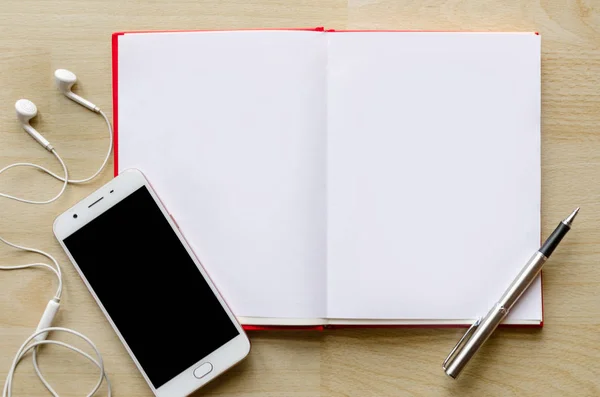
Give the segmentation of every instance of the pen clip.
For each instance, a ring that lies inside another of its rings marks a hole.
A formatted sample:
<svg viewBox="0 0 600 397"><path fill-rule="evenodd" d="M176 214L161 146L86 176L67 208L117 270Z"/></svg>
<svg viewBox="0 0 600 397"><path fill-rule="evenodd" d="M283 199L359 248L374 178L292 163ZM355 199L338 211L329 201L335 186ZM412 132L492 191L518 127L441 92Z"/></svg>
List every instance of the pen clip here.
<svg viewBox="0 0 600 397"><path fill-rule="evenodd" d="M445 371L446 368L448 363L453 357L458 349L468 341L472 334L480 323L481 321L481 317L480 317L473 323L467 331L461 338L451 351L444 361L442 366Z"/></svg>

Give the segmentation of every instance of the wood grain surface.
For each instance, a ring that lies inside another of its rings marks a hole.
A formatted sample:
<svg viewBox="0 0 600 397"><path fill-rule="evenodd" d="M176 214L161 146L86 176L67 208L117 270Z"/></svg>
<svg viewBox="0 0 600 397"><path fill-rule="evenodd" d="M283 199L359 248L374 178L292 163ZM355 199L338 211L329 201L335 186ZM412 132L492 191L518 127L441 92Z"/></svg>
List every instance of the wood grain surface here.
<svg viewBox="0 0 600 397"><path fill-rule="evenodd" d="M145 29L211 29L322 26L339 29L424 29L428 30L539 31L542 37L542 228L544 236L577 205L582 207L576 225L544 269L545 326L541 329L503 329L495 333L457 382L445 376L440 363L464 331L460 329L371 329L318 332L252 332L253 349L249 359L196 395L240 397L450 396L600 396L600 96L600 2L596 0L509 0L505 1L477 0L298 0L173 0L169 1L97 0L3 0L0 9L0 167L19 161L31 161L59 171L56 161L20 129L14 114L14 101L25 97L36 103L41 113L33 123L61 152L75 178L90 175L100 163L108 141L103 119L62 97L53 86L52 71L61 67L74 71L80 78L75 90L112 115L110 34L115 31ZM99 178L86 186L71 186L58 202L44 206L26 205L0 198L0 235L10 240L52 252L63 264L65 279L64 302L55 324L79 330L93 339L103 353L115 396L151 396L150 391L53 237L51 229L55 216L112 178L111 167ZM0 272L0 376L2 385L15 352L35 327L46 303L56 289L55 278L44 270L25 270L17 272ZM40 360L43 370L61 396L84 396L98 376L90 363L68 351L49 348ZM50 198L60 187L58 182L29 169L0 175L0 191L35 198ZM18 368L14 396L47 395L28 359ZM0 263L4 265L26 263L40 259L0 245Z"/></svg>

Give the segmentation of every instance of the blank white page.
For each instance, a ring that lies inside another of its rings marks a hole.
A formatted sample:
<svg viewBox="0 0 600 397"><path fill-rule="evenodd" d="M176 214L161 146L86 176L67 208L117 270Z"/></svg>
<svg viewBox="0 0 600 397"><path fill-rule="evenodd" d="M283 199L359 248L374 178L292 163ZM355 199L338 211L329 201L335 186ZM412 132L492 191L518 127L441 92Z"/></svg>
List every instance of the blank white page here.
<svg viewBox="0 0 600 397"><path fill-rule="evenodd" d="M534 34L470 33L378 33L333 33L328 35L328 242L327 246L328 314L330 318L453 320L461 322L485 315L540 244L540 37ZM541 321L541 286L539 278L510 314L509 322Z"/></svg>
<svg viewBox="0 0 600 397"><path fill-rule="evenodd" d="M119 170L134 167L145 173L236 315L242 317L283 317L306 318L324 317L325 307L325 148L325 101L326 43L321 32L267 31L240 31L236 32L208 32L125 34L118 39L118 144ZM169 263L155 264L169 271Z"/></svg>

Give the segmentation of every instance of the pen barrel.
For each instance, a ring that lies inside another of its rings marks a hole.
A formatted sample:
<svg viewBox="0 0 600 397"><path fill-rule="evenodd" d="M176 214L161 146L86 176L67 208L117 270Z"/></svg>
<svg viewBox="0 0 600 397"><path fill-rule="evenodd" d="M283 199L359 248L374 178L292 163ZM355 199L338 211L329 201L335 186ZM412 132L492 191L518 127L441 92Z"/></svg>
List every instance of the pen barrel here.
<svg viewBox="0 0 600 397"><path fill-rule="evenodd" d="M444 368L447 375L456 379L467 364L480 348L489 338L495 330L508 314L510 310L519 298L526 290L540 272L547 258L539 252L536 252L527 263L516 278L505 292L501 298L479 323L475 328L472 335L462 346L448 362Z"/></svg>
<svg viewBox="0 0 600 397"><path fill-rule="evenodd" d="M462 347L444 369L447 375L455 379L459 376L463 369L480 348L489 338L497 327L507 314L507 312L501 309L500 305L496 304L481 321L477 326L471 338L466 341Z"/></svg>
<svg viewBox="0 0 600 397"><path fill-rule="evenodd" d="M547 259L545 255L538 251L530 258L530 259L502 296L498 302L507 312L511 310L513 306L524 292L525 292L538 275Z"/></svg>

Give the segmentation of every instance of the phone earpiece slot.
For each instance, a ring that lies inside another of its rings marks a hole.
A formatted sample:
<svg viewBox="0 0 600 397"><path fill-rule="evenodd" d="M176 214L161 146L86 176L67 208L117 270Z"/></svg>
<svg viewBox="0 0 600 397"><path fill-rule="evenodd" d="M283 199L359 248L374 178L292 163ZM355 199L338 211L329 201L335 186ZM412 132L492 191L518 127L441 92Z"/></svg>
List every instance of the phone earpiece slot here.
<svg viewBox="0 0 600 397"><path fill-rule="evenodd" d="M104 198L105 197L102 197L100 198L88 206L88 208L92 208L91 207L96 204Z"/></svg>

